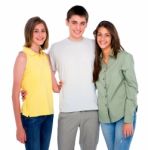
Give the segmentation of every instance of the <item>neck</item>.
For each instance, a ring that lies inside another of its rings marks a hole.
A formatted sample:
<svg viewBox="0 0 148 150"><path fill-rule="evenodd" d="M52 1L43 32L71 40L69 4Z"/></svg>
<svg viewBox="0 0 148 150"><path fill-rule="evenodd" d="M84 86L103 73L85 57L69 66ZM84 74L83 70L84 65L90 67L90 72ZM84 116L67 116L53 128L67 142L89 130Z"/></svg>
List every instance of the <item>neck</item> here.
<svg viewBox="0 0 148 150"><path fill-rule="evenodd" d="M33 46L32 44L31 48L34 52L39 53L40 53L40 48L41 50L40 46Z"/></svg>
<svg viewBox="0 0 148 150"><path fill-rule="evenodd" d="M106 63L107 64L109 60L110 50L111 49L103 49L102 54L103 52L103 59L104 63Z"/></svg>
<svg viewBox="0 0 148 150"><path fill-rule="evenodd" d="M102 54L103 52L103 58L108 58L110 54L110 49L103 49Z"/></svg>

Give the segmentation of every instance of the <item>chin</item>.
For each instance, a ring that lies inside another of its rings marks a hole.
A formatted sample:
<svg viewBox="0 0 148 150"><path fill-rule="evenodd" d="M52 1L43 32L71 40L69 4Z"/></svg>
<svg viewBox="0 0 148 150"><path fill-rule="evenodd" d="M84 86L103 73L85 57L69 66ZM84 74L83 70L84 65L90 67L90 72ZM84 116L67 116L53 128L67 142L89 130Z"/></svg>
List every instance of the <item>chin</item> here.
<svg viewBox="0 0 148 150"><path fill-rule="evenodd" d="M40 46L44 44L44 42L41 42L37 44L41 45Z"/></svg>

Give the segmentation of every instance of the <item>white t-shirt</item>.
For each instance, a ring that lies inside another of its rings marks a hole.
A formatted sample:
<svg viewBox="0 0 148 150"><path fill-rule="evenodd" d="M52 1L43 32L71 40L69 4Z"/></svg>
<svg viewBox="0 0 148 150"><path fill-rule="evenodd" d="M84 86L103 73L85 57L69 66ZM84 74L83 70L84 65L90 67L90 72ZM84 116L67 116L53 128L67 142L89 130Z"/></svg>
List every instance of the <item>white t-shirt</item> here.
<svg viewBox="0 0 148 150"><path fill-rule="evenodd" d="M93 75L92 77L93 72L94 54L95 47L94 42L94 40L89 40L91 39L84 38L80 41L73 41L67 38L59 42L52 45L50 50L49 52L52 65L53 71L58 71L59 77L60 80L63 81L63 85L61 90L60 93L60 112L70 112L81 111L94 110L98 110L97 99L94 85L93 80Z"/></svg>

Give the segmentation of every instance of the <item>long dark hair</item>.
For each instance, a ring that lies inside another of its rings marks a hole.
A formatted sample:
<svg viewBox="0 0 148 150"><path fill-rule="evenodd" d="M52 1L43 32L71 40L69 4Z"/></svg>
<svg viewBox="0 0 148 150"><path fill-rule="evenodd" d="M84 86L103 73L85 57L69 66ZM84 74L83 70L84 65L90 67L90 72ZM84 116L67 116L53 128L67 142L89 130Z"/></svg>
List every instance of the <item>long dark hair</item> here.
<svg viewBox="0 0 148 150"><path fill-rule="evenodd" d="M95 58L94 63L93 78L93 82L96 82L99 78L99 74L101 70L101 56L102 50L99 46L97 42L97 36L99 28L102 27L106 28L110 33L111 35L111 47L113 51L113 55L116 59L117 58L117 54L122 50L124 50L120 43L120 39L118 35L118 33L115 27L111 22L107 21L101 21L96 28L93 33L95 38Z"/></svg>

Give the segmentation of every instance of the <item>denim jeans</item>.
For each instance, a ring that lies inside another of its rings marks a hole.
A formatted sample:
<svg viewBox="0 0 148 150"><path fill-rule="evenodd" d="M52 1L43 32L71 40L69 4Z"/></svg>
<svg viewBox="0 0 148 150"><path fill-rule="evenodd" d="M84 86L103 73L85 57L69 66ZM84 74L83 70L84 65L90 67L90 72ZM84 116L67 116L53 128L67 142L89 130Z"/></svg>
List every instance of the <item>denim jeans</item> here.
<svg viewBox="0 0 148 150"><path fill-rule="evenodd" d="M108 150L129 150L130 145L133 135L125 138L126 137L123 137L122 129L124 122L124 118L120 119L120 120L113 123L101 123L101 127L106 144L107 144ZM133 118L133 125L135 131L136 117L136 113L134 113Z"/></svg>
<svg viewBox="0 0 148 150"><path fill-rule="evenodd" d="M53 119L53 115L40 116L34 117L27 117L22 115L22 120L23 126L25 130L27 138L27 140L25 144L26 150L48 150L49 148L50 141L52 130Z"/></svg>

